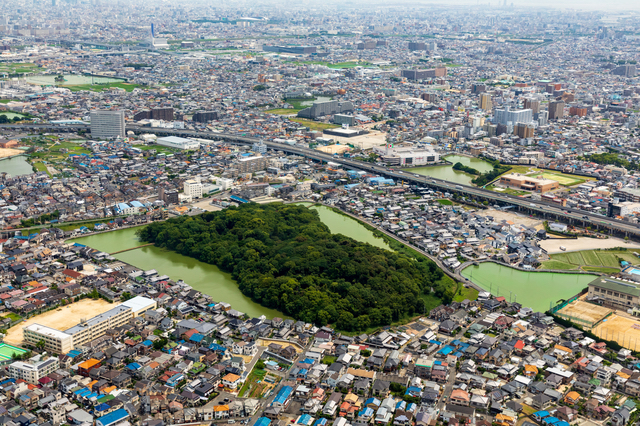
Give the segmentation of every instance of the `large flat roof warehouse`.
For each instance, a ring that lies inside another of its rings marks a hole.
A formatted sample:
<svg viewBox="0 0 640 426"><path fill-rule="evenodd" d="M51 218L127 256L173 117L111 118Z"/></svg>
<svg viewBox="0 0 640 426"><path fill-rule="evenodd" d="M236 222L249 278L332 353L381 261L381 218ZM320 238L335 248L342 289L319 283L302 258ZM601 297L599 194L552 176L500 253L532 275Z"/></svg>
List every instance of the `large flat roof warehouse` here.
<svg viewBox="0 0 640 426"><path fill-rule="evenodd" d="M187 138L183 138L174 136L168 136L166 137L158 138L156 143L163 146L185 150L194 150L200 148L200 143Z"/></svg>

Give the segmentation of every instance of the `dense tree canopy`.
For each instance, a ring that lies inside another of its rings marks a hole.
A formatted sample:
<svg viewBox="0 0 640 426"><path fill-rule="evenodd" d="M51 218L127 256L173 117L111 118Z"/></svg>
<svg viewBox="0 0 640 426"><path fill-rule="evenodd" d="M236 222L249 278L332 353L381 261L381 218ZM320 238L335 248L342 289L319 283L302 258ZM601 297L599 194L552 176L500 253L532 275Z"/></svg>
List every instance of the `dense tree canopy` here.
<svg viewBox="0 0 640 426"><path fill-rule="evenodd" d="M435 264L426 258L416 259L359 242L339 234L331 234L326 225L321 222L316 212L303 206L276 204L263 205L247 204L195 216L174 218L164 222L153 223L138 231L141 239L211 264L231 273L243 293L264 306L276 309L294 318L320 325L331 323L343 330L363 330L371 326L386 325L405 316L424 312L424 303L421 294L433 292L445 302L450 302L455 290L440 280L444 274Z"/></svg>

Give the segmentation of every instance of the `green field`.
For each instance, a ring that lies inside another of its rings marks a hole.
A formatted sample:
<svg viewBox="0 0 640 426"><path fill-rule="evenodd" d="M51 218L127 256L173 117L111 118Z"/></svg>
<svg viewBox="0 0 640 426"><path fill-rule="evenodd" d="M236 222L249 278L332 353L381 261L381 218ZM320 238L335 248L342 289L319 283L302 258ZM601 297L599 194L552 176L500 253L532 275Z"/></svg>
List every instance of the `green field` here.
<svg viewBox="0 0 640 426"><path fill-rule="evenodd" d="M19 321L23 318L21 316L15 313L11 312L2 316L4 318L8 318L15 322L15 321Z"/></svg>
<svg viewBox="0 0 640 426"><path fill-rule="evenodd" d="M600 262L603 266L612 267L618 267L619 263L616 254L610 252L602 251L597 253L598 259L599 257ZM620 255L622 254L626 255L628 253L618 253L618 256L623 258L631 263L637 263L638 259L633 256L633 259L627 259ZM596 265L598 264L593 264Z"/></svg>
<svg viewBox="0 0 640 426"><path fill-rule="evenodd" d="M567 263L557 260L551 260L544 262L542 266L543 269L562 270L574 270L578 269L578 266Z"/></svg>
<svg viewBox="0 0 640 426"><path fill-rule="evenodd" d="M152 150L156 150L157 153L172 154L174 154L180 151L180 150L172 148L154 144L150 145L132 145L132 147L138 148L144 151Z"/></svg>
<svg viewBox="0 0 640 426"><path fill-rule="evenodd" d="M353 68L357 66L365 66L372 65L368 62L353 62L351 61L347 62L343 62L333 63L322 61L306 61L304 62L297 62L296 65L303 65L307 64L312 65L323 65L329 67L327 68L336 69Z"/></svg>
<svg viewBox="0 0 640 426"><path fill-rule="evenodd" d="M34 162L33 165L37 171L41 171L46 172L50 177L51 175L46 166L43 162L37 161L39 162Z"/></svg>
<svg viewBox="0 0 640 426"><path fill-rule="evenodd" d="M316 130L321 131L327 129L337 128L341 126L333 124L327 123L322 123L302 118L291 118L289 120L297 123L309 128L311 130Z"/></svg>
<svg viewBox="0 0 640 426"><path fill-rule="evenodd" d="M81 91L94 91L94 92L106 90L110 88L119 88L123 89L128 92L132 92L135 88L140 87L140 85L129 83L107 83L103 84L91 84L69 85L62 85L59 87L69 88L72 92Z"/></svg>
<svg viewBox="0 0 640 426"><path fill-rule="evenodd" d="M593 251L584 251L583 253L582 251L582 256L586 265L597 266L603 265L597 253Z"/></svg>
<svg viewBox="0 0 640 426"><path fill-rule="evenodd" d="M479 291L471 287L464 287L460 283L459 286L455 296L454 295L453 301L457 302L461 302L467 299L472 301L478 298Z"/></svg>
<svg viewBox="0 0 640 426"><path fill-rule="evenodd" d="M447 199L440 199L436 200L440 205L453 205L453 202Z"/></svg>
<svg viewBox="0 0 640 426"><path fill-rule="evenodd" d="M43 150L38 152L33 152L29 154L30 158L43 160L51 162L57 160L61 160L67 158L71 154L90 154L90 150L83 147L76 143L64 141L60 142L54 139L47 138L43 139L38 139L32 143L33 146L39 148L43 148Z"/></svg>
<svg viewBox="0 0 640 426"><path fill-rule="evenodd" d="M6 73L11 75L15 74L36 72L39 68L36 64L30 63L4 63L0 65L0 74Z"/></svg>
<svg viewBox="0 0 640 426"><path fill-rule="evenodd" d="M277 109L265 110L264 112L272 114L281 115L289 115L293 114L295 115L300 110L293 109L289 109L279 108L281 109Z"/></svg>
<svg viewBox="0 0 640 426"><path fill-rule="evenodd" d="M551 254L550 259L542 264L543 269L570 270L581 269L585 271L594 272L599 272L609 274L615 273L620 271L619 258L635 265L640 264L640 259L633 254L632 251L618 250L584 250L586 251Z"/></svg>
<svg viewBox="0 0 640 426"><path fill-rule="evenodd" d="M585 182L586 179L576 178L578 177L572 177L568 175L545 172L538 175L533 175L532 177L547 179L556 181L560 184L564 186L571 186L579 184Z"/></svg>
<svg viewBox="0 0 640 426"><path fill-rule="evenodd" d="M620 270L616 268L598 267L594 267L584 266L583 265L582 270L589 272L593 272L607 274L615 274L619 272L620 272Z"/></svg>

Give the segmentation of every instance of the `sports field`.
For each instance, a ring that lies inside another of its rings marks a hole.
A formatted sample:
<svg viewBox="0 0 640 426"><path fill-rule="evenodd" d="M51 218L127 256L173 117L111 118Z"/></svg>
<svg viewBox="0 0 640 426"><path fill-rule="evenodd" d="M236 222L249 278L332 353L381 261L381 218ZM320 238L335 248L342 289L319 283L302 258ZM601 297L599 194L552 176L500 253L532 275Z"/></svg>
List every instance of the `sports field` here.
<svg viewBox="0 0 640 426"><path fill-rule="evenodd" d="M545 179L554 180L562 185L567 186L577 185L576 184L584 182L587 179L585 179L552 173L541 173L541 177Z"/></svg>
<svg viewBox="0 0 640 426"><path fill-rule="evenodd" d="M36 323L44 325L60 330L65 330L78 324L81 319L88 319L112 309L115 305L108 302L102 299L95 300L89 299L84 299L80 301L30 318L26 321L21 322L9 329L4 341L14 345L21 345L23 341L23 328L32 324Z"/></svg>
<svg viewBox="0 0 640 426"><path fill-rule="evenodd" d="M565 252L550 254L550 260L543 262L542 268L546 269L567 270L572 270L579 269L591 272L615 273L620 271L620 264L619 259L624 260L635 265L640 264L640 259L633 254L633 250L583 250L585 251Z"/></svg>
<svg viewBox="0 0 640 426"><path fill-rule="evenodd" d="M580 300L576 300L563 308L557 312L557 315L570 321L588 328L592 328L594 324L596 324L608 316L612 311L611 309L586 302Z"/></svg>
<svg viewBox="0 0 640 426"><path fill-rule="evenodd" d="M605 319L595 328L591 330L591 332L602 339L614 341L627 348L636 351L640 346L640 321L623 316L614 314Z"/></svg>
<svg viewBox="0 0 640 426"><path fill-rule="evenodd" d="M11 360L13 355L16 354L22 354L28 352L27 350L20 348L4 343L0 343L0 360Z"/></svg>

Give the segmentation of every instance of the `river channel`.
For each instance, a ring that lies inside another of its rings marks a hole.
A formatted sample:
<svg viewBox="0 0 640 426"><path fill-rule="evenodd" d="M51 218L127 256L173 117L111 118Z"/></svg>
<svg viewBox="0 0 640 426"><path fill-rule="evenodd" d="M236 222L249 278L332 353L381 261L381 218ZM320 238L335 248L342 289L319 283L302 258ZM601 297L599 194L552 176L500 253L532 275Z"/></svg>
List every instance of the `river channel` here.
<svg viewBox="0 0 640 426"><path fill-rule="evenodd" d="M443 158L452 163L451 165L444 165L403 169L408 172L432 177L457 183L466 185L470 184L474 176L452 169L453 164L459 162L466 166L471 167L482 173L492 170L493 166L489 163L481 159L458 155L450 155Z"/></svg>
<svg viewBox="0 0 640 426"><path fill-rule="evenodd" d="M580 274L540 272L528 272L518 270L491 262L486 262L475 266L469 266L462 271L462 275L486 290L497 296L504 296L507 300L516 301L526 307L530 307L535 311L545 312L560 299L567 299L577 294L596 278L596 275Z"/></svg>
<svg viewBox="0 0 640 426"><path fill-rule="evenodd" d="M12 177L18 176L25 175L33 173L32 166L28 163L26 161L24 156L17 156L12 158L4 159L0 159L0 172L4 172L9 173Z"/></svg>
<svg viewBox="0 0 640 426"><path fill-rule="evenodd" d="M251 316L283 317L282 313L272 309L265 308L241 293L236 282L232 279L230 275L222 271L217 267L177 253L154 246L148 246L112 255L117 259L144 270L154 269L163 275L167 275L176 281L182 279L193 288L211 296L217 302L225 302L231 304L234 309L244 312ZM389 249L384 240L377 238L367 229L355 220L343 215L339 214L324 206L313 206L318 212L322 221L328 226L333 233L342 233L357 240L369 243L379 247ZM136 237L136 227L73 239L72 241L106 252L111 253L132 247L136 247L142 244Z"/></svg>

